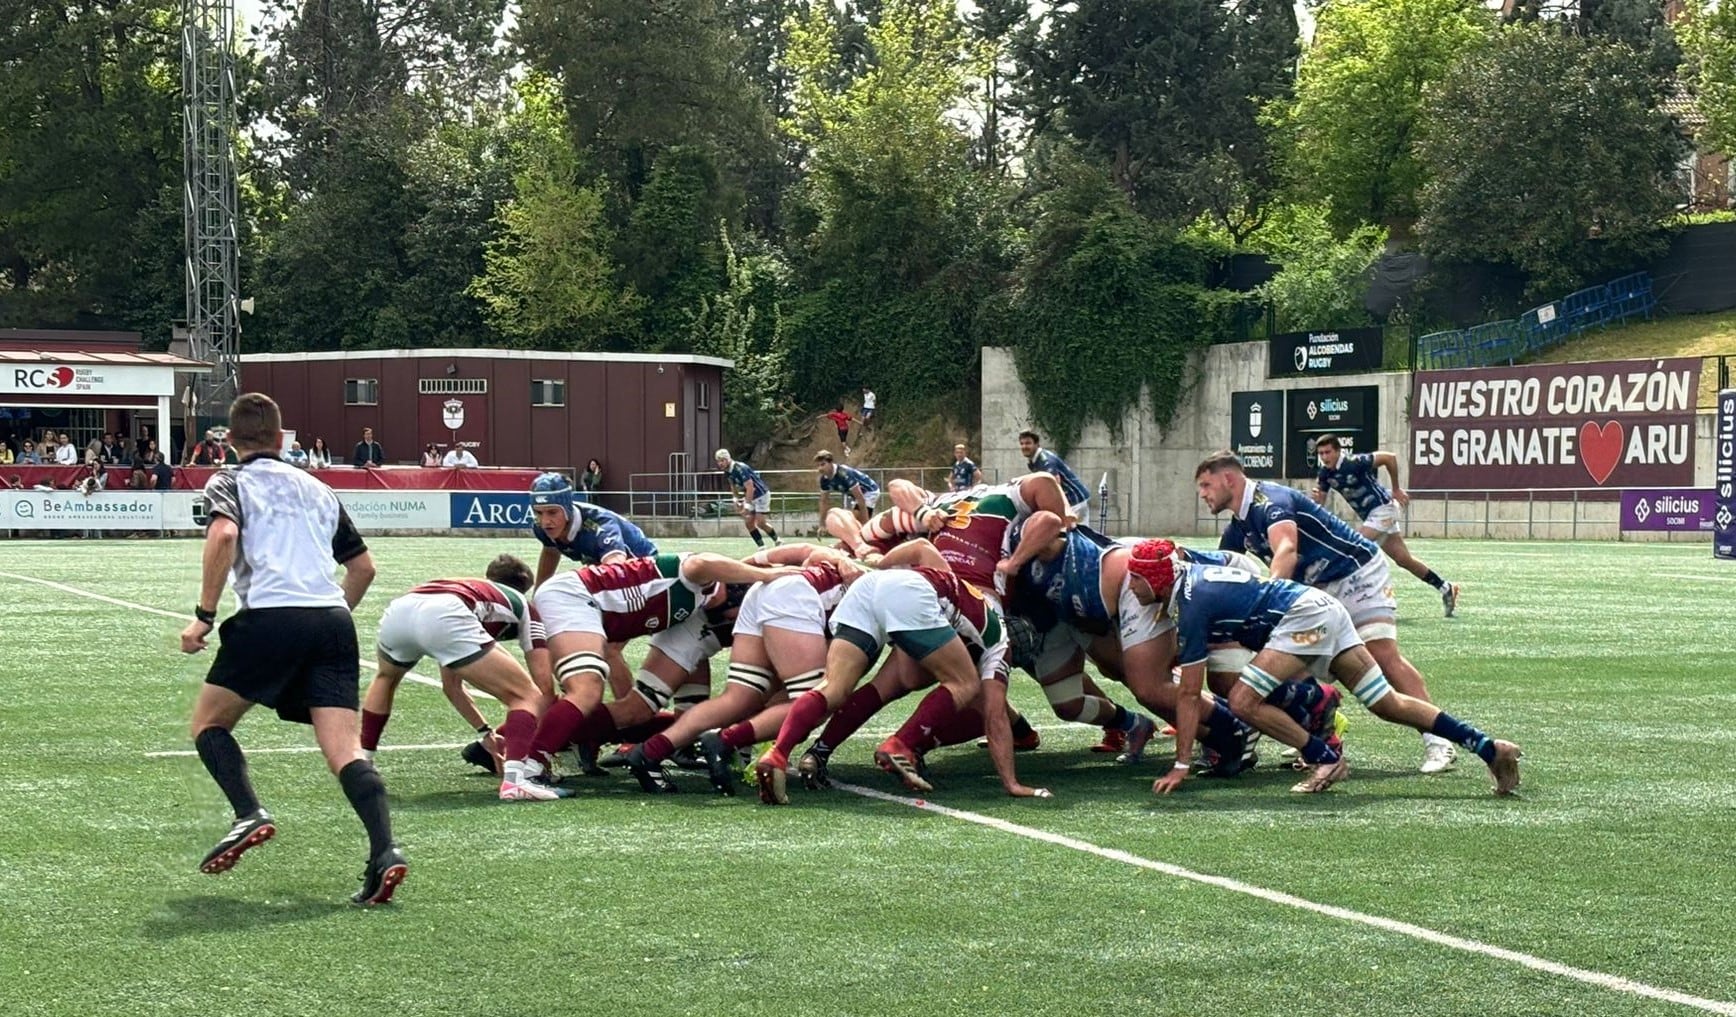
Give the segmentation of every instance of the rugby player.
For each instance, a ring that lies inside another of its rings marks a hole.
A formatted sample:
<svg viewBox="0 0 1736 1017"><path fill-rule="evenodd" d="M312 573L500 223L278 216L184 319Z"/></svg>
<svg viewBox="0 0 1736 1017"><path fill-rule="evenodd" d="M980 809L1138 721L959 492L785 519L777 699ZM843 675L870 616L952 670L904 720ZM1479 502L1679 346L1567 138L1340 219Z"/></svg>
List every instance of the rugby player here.
<svg viewBox="0 0 1736 1017"><path fill-rule="evenodd" d="M587 566L560 574L537 590L534 603L543 618L560 696L544 713L527 754L522 758L524 779L550 798L561 796L546 778L553 756L575 741L599 742L613 735L620 724L641 721L687 693L681 687L719 645L708 631L707 608L721 608L730 596L729 585L769 581L799 570L763 567L708 553L662 554L611 565ZM616 701L625 714L620 717L601 707L604 680L609 668L601 655L608 642L624 643L639 636L650 636L650 652L634 683L634 695Z"/></svg>
<svg viewBox="0 0 1736 1017"><path fill-rule="evenodd" d="M1428 703L1395 690L1357 634L1345 605L1324 591L1281 578L1262 579L1237 569L1211 565L1188 565L1177 560L1172 542L1152 539L1134 547L1129 563L1134 595L1144 603L1159 603L1177 621L1181 663L1181 699L1176 766L1152 785L1155 793L1166 794L1179 787L1189 772L1182 754L1190 748L1198 690L1203 687L1209 644L1232 642L1256 651L1230 696L1232 708L1276 739L1299 749L1312 771L1291 790L1301 793L1320 793L1349 775L1344 756L1288 716L1261 708L1282 685L1310 674L1332 677L1377 716L1392 723L1432 733L1469 749L1489 766L1496 794L1509 795L1519 786L1519 745L1493 738Z"/></svg>
<svg viewBox="0 0 1736 1017"><path fill-rule="evenodd" d="M731 487L740 496L741 513L748 533L757 546L765 546L761 533L769 537L775 546L778 542L778 536L769 521L770 491L762 477L747 463L733 460L728 449L719 448L715 454L715 462Z"/></svg>
<svg viewBox="0 0 1736 1017"><path fill-rule="evenodd" d="M1316 457L1320 467L1312 496L1316 503L1325 505L1329 491L1338 491L1361 520L1358 531L1377 544L1392 561L1432 587L1440 594L1446 617L1454 616L1460 592L1458 584L1446 581L1411 553L1402 535L1402 508L1408 504L1409 496L1399 483L1397 455L1387 451L1344 455L1338 436L1327 434L1317 438L1315 444ZM1379 482L1378 468L1385 468L1391 481L1390 491Z"/></svg>
<svg viewBox="0 0 1736 1017"><path fill-rule="evenodd" d="M1041 448L1040 439L1035 431L1026 430L1019 433L1018 440L1021 452L1027 461L1027 468L1033 472L1051 473L1061 485L1072 515L1080 519L1088 518L1089 490L1066 462L1057 453Z"/></svg>
<svg viewBox="0 0 1736 1017"><path fill-rule="evenodd" d="M837 466L831 452L822 450L814 458L819 479L820 498L819 502L822 525L828 512L829 493L835 492L841 495L845 508L853 511L859 521L866 522L877 504L881 491L880 487L867 473L849 466Z"/></svg>
<svg viewBox="0 0 1736 1017"><path fill-rule="evenodd" d="M484 579L438 579L419 585L388 604L380 620L377 638L377 672L363 699L360 742L371 758L389 720L395 692L405 675L427 655L438 663L443 684L464 681L499 700L508 711L498 737L505 762L498 794L501 800L516 801L537 797L538 790L524 783L520 760L528 754L544 702L544 691L552 688L550 661L541 619L528 599L532 578L528 564L505 553L489 564ZM520 664L497 640L517 638L529 667ZM487 743L495 741L485 724L479 730Z"/></svg>
<svg viewBox="0 0 1736 1017"><path fill-rule="evenodd" d="M1360 637L1394 689L1427 703L1431 699L1422 675L1400 652L1397 640L1396 605L1385 557L1374 543L1298 491L1277 483L1248 480L1239 458L1227 449L1204 459L1196 469L1196 487L1205 506L1215 514L1229 509L1234 517L1245 549L1268 563L1272 578L1292 579L1324 590L1345 605ZM1453 767L1456 757L1454 744L1423 729L1423 773L1439 773Z"/></svg>

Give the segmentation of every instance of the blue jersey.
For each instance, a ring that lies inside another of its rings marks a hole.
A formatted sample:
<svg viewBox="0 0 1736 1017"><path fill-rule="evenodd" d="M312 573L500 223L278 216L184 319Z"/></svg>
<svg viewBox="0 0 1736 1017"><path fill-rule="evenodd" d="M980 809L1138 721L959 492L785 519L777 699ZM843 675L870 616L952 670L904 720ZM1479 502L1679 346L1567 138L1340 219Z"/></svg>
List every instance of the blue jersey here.
<svg viewBox="0 0 1736 1017"><path fill-rule="evenodd" d="M574 514L565 537L553 540L539 527L533 527L532 531L543 546L555 548L567 557L586 565L599 564L606 555L619 551L631 558L651 557L658 554L657 548L634 523L616 513L596 505L581 502L574 505Z"/></svg>
<svg viewBox="0 0 1736 1017"><path fill-rule="evenodd" d="M1055 476L1059 482L1068 505L1078 505L1089 500L1089 492L1084 484L1061 457L1045 449L1039 449L1035 455L1028 461L1028 468L1033 472L1047 472Z"/></svg>
<svg viewBox="0 0 1736 1017"><path fill-rule="evenodd" d="M1366 519L1371 512L1392 500L1389 490L1380 483L1374 457L1370 452L1340 456L1337 468L1320 467L1316 485L1323 491L1337 491L1344 497L1359 518Z"/></svg>
<svg viewBox="0 0 1736 1017"><path fill-rule="evenodd" d="M1082 524L1063 534L1064 545L1061 553L1050 562L1035 557L1023 569L1018 587L1039 590L1061 619L1081 631L1100 635L1110 632L1110 622L1117 612L1103 601L1101 593L1102 560L1107 551L1119 545Z"/></svg>
<svg viewBox="0 0 1736 1017"><path fill-rule="evenodd" d="M1310 585L1321 585L1346 578L1380 556L1379 547L1297 490L1273 482L1260 481L1250 483L1250 496L1245 513L1240 517L1246 550L1270 564L1273 556L1269 535L1270 526L1284 522L1294 522L1298 533L1295 579Z"/></svg>
<svg viewBox="0 0 1736 1017"><path fill-rule="evenodd" d="M1190 564L1178 575L1170 609L1176 620L1180 662L1183 666L1206 661L1211 644L1235 643L1256 652L1264 647L1273 629L1308 587L1283 579L1262 579L1243 571L1214 565Z"/></svg>
<svg viewBox="0 0 1736 1017"><path fill-rule="evenodd" d="M951 490L956 491L965 490L975 485L975 476L978 466L967 457L954 463L951 470Z"/></svg>
<svg viewBox="0 0 1736 1017"><path fill-rule="evenodd" d="M1223 567L1236 567L1231 557L1232 549L1228 548L1210 549L1199 549L1187 547L1177 547L1177 553L1182 561L1190 564L1213 565Z"/></svg>
<svg viewBox="0 0 1736 1017"><path fill-rule="evenodd" d="M867 473L846 465L835 465L834 471L831 477L819 477L819 489L824 492L828 491L848 495L859 485L864 495L877 491L879 487Z"/></svg>
<svg viewBox="0 0 1736 1017"><path fill-rule="evenodd" d="M747 483L751 481L754 487L754 496L769 493L769 488L758 473L747 463L740 461L733 461L728 469L723 471L730 485L745 492Z"/></svg>

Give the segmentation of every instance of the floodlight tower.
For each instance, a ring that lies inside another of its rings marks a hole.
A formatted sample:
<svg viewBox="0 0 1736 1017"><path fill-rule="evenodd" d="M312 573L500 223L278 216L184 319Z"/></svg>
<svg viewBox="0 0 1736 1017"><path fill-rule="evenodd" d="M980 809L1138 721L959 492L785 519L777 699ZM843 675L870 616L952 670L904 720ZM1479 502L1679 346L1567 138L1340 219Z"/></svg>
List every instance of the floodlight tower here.
<svg viewBox="0 0 1736 1017"><path fill-rule="evenodd" d="M233 43L235 0L182 0L185 272L185 339L189 340L191 357L211 364L211 373L195 377L191 412L217 416L238 392L239 321L237 180L234 151L238 120Z"/></svg>

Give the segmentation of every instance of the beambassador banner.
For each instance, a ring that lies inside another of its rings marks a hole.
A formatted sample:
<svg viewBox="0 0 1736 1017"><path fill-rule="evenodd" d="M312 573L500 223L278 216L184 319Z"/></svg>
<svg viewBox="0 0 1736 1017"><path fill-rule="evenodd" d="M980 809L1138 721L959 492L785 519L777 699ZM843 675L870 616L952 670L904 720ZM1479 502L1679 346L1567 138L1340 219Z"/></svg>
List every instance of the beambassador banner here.
<svg viewBox="0 0 1736 1017"><path fill-rule="evenodd" d="M1568 489L1694 486L1694 420L1701 362L1698 357L1415 372L1411 402L1411 488L1430 490Z"/></svg>

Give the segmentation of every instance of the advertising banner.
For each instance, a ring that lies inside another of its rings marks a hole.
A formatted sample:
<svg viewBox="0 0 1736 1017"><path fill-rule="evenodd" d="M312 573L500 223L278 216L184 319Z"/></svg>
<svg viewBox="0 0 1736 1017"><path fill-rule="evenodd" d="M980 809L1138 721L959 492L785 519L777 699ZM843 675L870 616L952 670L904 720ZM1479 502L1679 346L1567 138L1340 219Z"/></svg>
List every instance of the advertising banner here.
<svg viewBox="0 0 1736 1017"><path fill-rule="evenodd" d="M1709 489L1627 489L1622 492L1620 530L1625 531L1704 532L1713 530L1715 502L1714 491Z"/></svg>
<svg viewBox="0 0 1736 1017"><path fill-rule="evenodd" d="M510 529L525 530L534 524L528 494L522 492L457 492L449 494L449 518L446 523L452 528Z"/></svg>
<svg viewBox="0 0 1736 1017"><path fill-rule="evenodd" d="M337 491L339 499L357 527L363 531L382 529L446 529L450 523L449 492L409 491Z"/></svg>
<svg viewBox="0 0 1736 1017"><path fill-rule="evenodd" d="M1422 490L1467 490L1689 487L1694 483L1694 420L1701 362L1698 357L1415 372L1413 376L1411 406L1411 488Z"/></svg>
<svg viewBox="0 0 1736 1017"><path fill-rule="evenodd" d="M1335 331L1282 333L1269 338L1269 378L1357 373L1380 370L1384 357L1384 330L1378 327L1341 329Z"/></svg>
<svg viewBox="0 0 1736 1017"><path fill-rule="evenodd" d="M10 363L0 366L0 394L60 395L73 394L111 394L154 397L174 395L174 370L161 366L99 364L70 364L45 361L36 363Z"/></svg>
<svg viewBox="0 0 1736 1017"><path fill-rule="evenodd" d="M160 530L163 522L163 503L158 492L98 492L88 495L72 490L39 491L27 490L6 490L0 498L0 527L18 530L77 530L81 529Z"/></svg>
<svg viewBox="0 0 1736 1017"><path fill-rule="evenodd" d="M1715 457L1714 486L1715 499L1713 548L1715 557L1736 561L1736 389L1725 389L1718 394L1714 424L1714 453Z"/></svg>
<svg viewBox="0 0 1736 1017"><path fill-rule="evenodd" d="M1283 476L1284 456L1284 392L1280 390L1232 392L1231 449L1241 458L1248 477L1275 479Z"/></svg>
<svg viewBox="0 0 1736 1017"><path fill-rule="evenodd" d="M1288 391L1285 477L1297 479L1315 477L1317 470L1314 449L1314 440L1325 433L1337 436L1345 453L1368 452L1379 448L1379 390L1376 385Z"/></svg>

